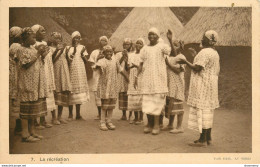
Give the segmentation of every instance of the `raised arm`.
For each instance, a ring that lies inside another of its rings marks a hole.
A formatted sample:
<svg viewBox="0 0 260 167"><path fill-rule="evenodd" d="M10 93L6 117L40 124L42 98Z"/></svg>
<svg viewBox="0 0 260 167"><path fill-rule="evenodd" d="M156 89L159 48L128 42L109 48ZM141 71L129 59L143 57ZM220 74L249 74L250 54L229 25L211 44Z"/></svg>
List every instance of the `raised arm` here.
<svg viewBox="0 0 260 167"><path fill-rule="evenodd" d="M167 34L167 38L168 38L170 44L171 50L170 56L175 56L173 57L177 56L177 53L175 47L173 45L172 38L172 34L171 30L168 30Z"/></svg>

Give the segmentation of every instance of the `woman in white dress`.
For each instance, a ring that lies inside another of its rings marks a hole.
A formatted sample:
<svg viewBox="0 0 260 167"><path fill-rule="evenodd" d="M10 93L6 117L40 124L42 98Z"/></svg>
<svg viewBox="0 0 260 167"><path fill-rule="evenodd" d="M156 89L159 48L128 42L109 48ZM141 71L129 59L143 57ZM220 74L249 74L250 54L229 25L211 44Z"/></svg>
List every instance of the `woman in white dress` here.
<svg viewBox="0 0 260 167"><path fill-rule="evenodd" d="M80 112L80 108L81 104L83 104L89 101L89 89L87 81L87 77L85 68L85 64L89 57L87 52L86 47L80 44L81 36L81 34L77 31L76 31L72 33L72 46L66 47L65 53L69 64L70 79L72 87L72 90L70 96L69 116L68 121L72 121L73 119L73 105L76 105L76 120L84 120L81 115Z"/></svg>
<svg viewBox="0 0 260 167"><path fill-rule="evenodd" d="M220 69L219 56L218 52L215 50L214 46L218 39L218 34L213 30L209 30L204 33L201 44L203 48L195 57L193 63L188 62L186 59L182 59L180 63L184 63L192 69L190 82L189 93L187 103L190 107L190 111L188 123L188 128L199 131L200 135L200 138L192 143L190 143L191 146L204 147L211 144L211 131L213 123L214 110L219 107L218 92L218 77ZM196 54L194 51L194 55Z"/></svg>
<svg viewBox="0 0 260 167"><path fill-rule="evenodd" d="M163 110L165 105L166 95L168 93L167 80L167 76L166 65L165 61L166 55L169 55L171 50L169 46L164 43L158 41L160 36L158 29L154 28L151 28L148 33L148 38L150 42L148 45L143 47L140 54L141 61L135 83L135 86L138 86L138 77L142 70L143 72L140 83L140 87L141 93L143 97L142 106L142 111L147 114L148 122L147 126L144 129L144 133L148 133L152 132L152 134L156 135L160 133L159 122L159 117Z"/></svg>

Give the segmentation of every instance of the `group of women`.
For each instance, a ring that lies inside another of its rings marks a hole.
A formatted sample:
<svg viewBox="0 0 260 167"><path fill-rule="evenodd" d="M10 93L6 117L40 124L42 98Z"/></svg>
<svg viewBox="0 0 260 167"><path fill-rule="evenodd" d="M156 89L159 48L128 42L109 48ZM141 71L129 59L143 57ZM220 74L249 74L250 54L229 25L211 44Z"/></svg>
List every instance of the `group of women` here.
<svg viewBox="0 0 260 167"><path fill-rule="evenodd" d="M108 43L108 39L105 35L99 38L100 49L95 50L89 55L85 47L80 44L81 36L78 31L72 32L72 46L65 46L62 41L62 35L56 31L52 33L48 43L44 42L45 34L44 26L35 25L27 28L11 27L10 32L10 53L9 57L10 71L10 106L12 113L19 112L16 122L15 132L21 132L23 142L34 142L44 138L35 132L35 127L39 129L49 128L54 125L65 124L73 120L73 105L76 105L76 120L83 120L80 111L80 105L88 101L90 97L85 67L85 63L91 64L94 82L92 86L98 111L99 127L102 131L112 130L116 128L112 121L113 112L118 98L119 108L122 112L122 120L127 120L126 111L129 111L129 122L135 124L143 124L143 114L147 115L147 124L144 128L144 133L159 134L160 130L167 130L175 134L184 132L182 125L184 111L183 104L185 99L184 92L184 77L185 65L192 69L188 100L187 103L190 107L188 127L200 131L200 138L189 145L203 147L211 144L211 132L213 121L214 109L218 107L218 90L219 56L214 47L219 35L213 30L205 32L201 41L202 49L197 55L195 49L188 49L194 57L194 63L189 63L183 54L184 42L179 40L172 40L172 34L170 29L167 34L170 46L161 39L158 29L154 28L149 29L148 34L149 44L145 45L145 40L140 38L134 42L129 38L125 38L123 42L123 51L116 53ZM69 107L69 117L65 120L62 116L63 107ZM47 112L52 113L52 122L48 123L45 119ZM164 116L169 119L169 124L164 127L163 122ZM173 123L176 115L178 125L174 128ZM56 116L56 105L58 105L58 115ZM134 112L134 119L130 118Z"/></svg>

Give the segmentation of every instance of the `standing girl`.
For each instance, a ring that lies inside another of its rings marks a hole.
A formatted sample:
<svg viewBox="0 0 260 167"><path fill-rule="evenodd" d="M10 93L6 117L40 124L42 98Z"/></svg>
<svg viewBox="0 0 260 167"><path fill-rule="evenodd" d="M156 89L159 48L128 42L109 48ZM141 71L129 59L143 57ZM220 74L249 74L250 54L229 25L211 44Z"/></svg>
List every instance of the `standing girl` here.
<svg viewBox="0 0 260 167"><path fill-rule="evenodd" d="M48 49L43 46L39 47L38 52L33 46L35 43L35 35L31 28L29 27L23 29L23 32L21 36L23 41L22 46L18 49L17 54L18 59L19 57L19 91L21 103L20 104L20 117L23 121L24 128L22 134L22 141L27 142L34 142L39 140L43 138L42 136L36 134L34 130L34 120L39 117L44 116L47 114L46 98L47 94L47 90L45 80L45 72L43 62L45 57L48 53Z"/></svg>
<svg viewBox="0 0 260 167"><path fill-rule="evenodd" d="M170 133L183 133L182 123L184 111L183 104L184 98L185 100L184 93L184 89L185 85L184 80L184 65L179 64L176 62L180 59L185 59L185 57L181 52L184 48L184 44L181 40L176 40L172 42L172 34L170 30L167 34L167 36L171 45L172 51L170 57L166 58L167 71L168 85L169 92L166 98L165 116L169 119L169 123L167 127L165 128L171 130ZM174 120L175 115L177 115L177 126L174 130L173 126Z"/></svg>
<svg viewBox="0 0 260 167"><path fill-rule="evenodd" d="M76 31L72 33L72 47L66 47L65 53L69 64L70 78L72 87L72 91L70 95L69 117L68 120L71 121L73 120L73 106L75 103L76 107L76 120L84 120L81 115L80 112L80 105L88 101L89 101L89 91L88 87L87 78L84 62L88 61L88 54L86 49L85 46L81 45L80 42L81 38L81 34L77 31Z"/></svg>
<svg viewBox="0 0 260 167"><path fill-rule="evenodd" d="M9 32L9 58L9 100L10 114L16 118L16 121L14 133L17 134L21 134L22 130L21 118L20 120L19 118L20 102L19 98L18 89L18 70L19 66L17 54L17 50L21 47L21 40L22 28L18 27L12 27Z"/></svg>
<svg viewBox="0 0 260 167"><path fill-rule="evenodd" d="M142 107L142 111L147 114L148 122L147 126L144 128L144 132L147 133L152 132L153 135L159 134L160 129L159 126L159 117L163 110L165 105L166 95L168 93L167 80L167 74L165 60L166 55L170 55L170 47L165 44L158 41L159 37L159 32L156 28L152 28L149 30L148 37L150 44L142 48L141 53L141 62L138 70L138 74L136 78L135 85L138 86L138 77L143 69L143 72L140 83L140 89L143 96Z"/></svg>
<svg viewBox="0 0 260 167"><path fill-rule="evenodd" d="M141 61L140 56L140 51L143 47L145 43L143 38L139 38L136 42L136 52L129 55L128 63L128 67L130 70L129 81L127 94L128 96L128 109L131 113L133 110L135 117L135 118L133 121L133 123L137 124L141 124L143 122L142 103L142 97L140 94L140 89L134 87L135 79L137 76L137 69L140 64Z"/></svg>
<svg viewBox="0 0 260 167"><path fill-rule="evenodd" d="M93 71L93 78L94 82L92 86L92 91L94 92L95 96L96 105L98 110L98 118L96 119L100 120L101 116L101 100L97 95L97 88L100 75L100 73L98 69L96 68L97 58L101 55L103 54L103 47L107 45L108 43L108 38L106 36L102 36L99 38L99 42L100 48L93 51L90 56L90 60L89 61L93 63L92 67Z"/></svg>
<svg viewBox="0 0 260 167"><path fill-rule="evenodd" d="M106 131L109 129L114 131L115 127L111 121L112 117L113 110L115 107L116 102L117 98L117 86L116 82L118 78L118 72L123 71L121 70L118 62L113 56L112 58L113 52L112 47L108 45L104 47L104 54L105 58L101 58L104 56L100 55L99 56L96 65L98 69L99 69L101 74L100 77L98 84L98 89L97 93L99 98L101 98L101 104L102 108L100 125L100 129Z"/></svg>
<svg viewBox="0 0 260 167"><path fill-rule="evenodd" d="M47 54L44 60L45 73L47 88L47 92L48 92L46 100L47 106L47 111L52 113L52 117L55 113L56 108L55 104L54 95L55 86L54 79L53 65L52 61L51 52L49 52L48 56ZM32 30L36 33L36 42L34 46L38 51L39 46L42 45L47 46L47 42L44 41L46 34L45 28L42 26L37 24L37 25L32 26ZM50 128L53 126L50 124L48 124L44 116L40 118L40 126L36 127L39 129ZM53 116L52 119L55 119Z"/></svg>
<svg viewBox="0 0 260 167"><path fill-rule="evenodd" d="M67 122L66 120L62 119L62 113L63 107L68 107L69 105L69 96L70 92L72 89L70 80L69 69L67 61L64 50L64 45L62 42L62 36L61 34L57 32L53 32L51 35L51 40L49 44L52 52L52 59L54 67L54 75L56 91L55 92L55 104L58 105L58 118L53 120L54 123L59 124L59 123L66 124ZM53 117L56 118L55 114Z"/></svg>
<svg viewBox="0 0 260 167"><path fill-rule="evenodd" d="M118 77L118 82L119 100L119 110L122 110L122 115L121 120L127 120L126 115L127 106L128 98L127 94L128 86L129 79L125 76L129 75L129 71L127 67L128 55L131 52L132 48L132 40L129 38L125 38L123 42L123 52L120 52L115 55L116 58L120 65L121 66L125 69L124 70L125 75L122 75L122 72Z"/></svg>

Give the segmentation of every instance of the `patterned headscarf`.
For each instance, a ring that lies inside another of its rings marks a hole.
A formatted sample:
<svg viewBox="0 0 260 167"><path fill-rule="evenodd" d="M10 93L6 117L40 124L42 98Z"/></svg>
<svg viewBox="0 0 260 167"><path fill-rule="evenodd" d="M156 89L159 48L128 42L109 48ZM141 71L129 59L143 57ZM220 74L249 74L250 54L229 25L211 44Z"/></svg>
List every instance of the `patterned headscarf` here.
<svg viewBox="0 0 260 167"><path fill-rule="evenodd" d="M209 30L205 32L204 36L209 39L209 44L213 46L214 45L217 43L219 36L218 38L218 33L216 31L212 30Z"/></svg>
<svg viewBox="0 0 260 167"><path fill-rule="evenodd" d="M38 24L35 25L30 28L36 33L39 31L40 27L44 27Z"/></svg>
<svg viewBox="0 0 260 167"><path fill-rule="evenodd" d="M100 41L104 40L108 42L108 40L107 36L102 36L99 38L99 42L102 42Z"/></svg>
<svg viewBox="0 0 260 167"><path fill-rule="evenodd" d="M78 37L82 37L81 36L80 32L76 31L74 31L71 36L72 38L72 39L78 36Z"/></svg>
<svg viewBox="0 0 260 167"><path fill-rule="evenodd" d="M11 38L15 38L20 37L23 31L22 28L16 26L12 27L9 31L9 37Z"/></svg>
<svg viewBox="0 0 260 167"><path fill-rule="evenodd" d="M51 35L52 38L57 39L61 39L62 41L62 37L61 33L57 32L52 32Z"/></svg>

